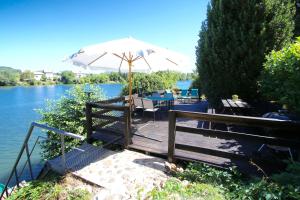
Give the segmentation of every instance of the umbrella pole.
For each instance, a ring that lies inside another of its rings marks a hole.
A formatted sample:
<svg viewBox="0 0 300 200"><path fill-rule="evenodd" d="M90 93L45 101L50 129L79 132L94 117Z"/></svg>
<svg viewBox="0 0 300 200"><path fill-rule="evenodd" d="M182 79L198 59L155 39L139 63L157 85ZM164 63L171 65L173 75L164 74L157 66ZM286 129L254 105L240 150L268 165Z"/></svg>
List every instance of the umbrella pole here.
<svg viewBox="0 0 300 200"><path fill-rule="evenodd" d="M131 123L132 104L132 75L131 71L132 65L132 61L130 60L128 61L129 69L128 77L129 81L128 79L129 83L129 109L130 117L129 115L130 125Z"/></svg>

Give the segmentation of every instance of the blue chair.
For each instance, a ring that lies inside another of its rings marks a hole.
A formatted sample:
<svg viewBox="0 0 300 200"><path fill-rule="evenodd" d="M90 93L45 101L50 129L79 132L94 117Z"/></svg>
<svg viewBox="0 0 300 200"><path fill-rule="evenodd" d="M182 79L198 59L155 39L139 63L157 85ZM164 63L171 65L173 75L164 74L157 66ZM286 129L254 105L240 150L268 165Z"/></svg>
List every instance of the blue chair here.
<svg viewBox="0 0 300 200"><path fill-rule="evenodd" d="M164 96L165 98L169 98L173 100L168 101L168 106L169 108L174 105L174 97L172 92L170 93L165 93Z"/></svg>
<svg viewBox="0 0 300 200"><path fill-rule="evenodd" d="M181 99L185 104L185 100L189 100L192 98L189 96L189 92L188 89L183 89L182 88L181 93L179 97L179 99Z"/></svg>
<svg viewBox="0 0 300 200"><path fill-rule="evenodd" d="M199 99L199 90L197 89L191 89L191 98L194 99Z"/></svg>

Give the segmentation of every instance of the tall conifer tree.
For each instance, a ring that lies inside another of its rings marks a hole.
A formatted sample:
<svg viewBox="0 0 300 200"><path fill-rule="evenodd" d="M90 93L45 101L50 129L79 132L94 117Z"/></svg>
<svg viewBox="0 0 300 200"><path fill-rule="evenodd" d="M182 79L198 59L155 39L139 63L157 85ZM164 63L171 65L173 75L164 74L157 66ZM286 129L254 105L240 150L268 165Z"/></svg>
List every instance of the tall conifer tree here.
<svg viewBox="0 0 300 200"><path fill-rule="evenodd" d="M199 36L198 45L196 48L197 64L197 68L201 81L202 89L214 106L219 103L221 98L231 97L232 94L237 94L242 98L246 99L253 98L257 93L257 79L260 74L266 53L274 49L278 50L290 42L293 35L294 24L295 4L289 0L212 0L207 10L207 19L203 22Z"/></svg>

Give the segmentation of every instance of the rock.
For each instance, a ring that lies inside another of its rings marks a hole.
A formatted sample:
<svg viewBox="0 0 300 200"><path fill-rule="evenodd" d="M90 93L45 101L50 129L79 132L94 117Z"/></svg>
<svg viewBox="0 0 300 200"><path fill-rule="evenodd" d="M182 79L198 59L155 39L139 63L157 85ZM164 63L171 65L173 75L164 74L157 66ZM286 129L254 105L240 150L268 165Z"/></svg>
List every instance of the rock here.
<svg viewBox="0 0 300 200"><path fill-rule="evenodd" d="M190 181L184 180L182 181L182 185L186 187L187 186L191 183L188 182Z"/></svg>
<svg viewBox="0 0 300 200"><path fill-rule="evenodd" d="M165 162L165 167L168 173L174 173L178 172L182 173L184 170L182 167L178 166L177 166L173 163Z"/></svg>

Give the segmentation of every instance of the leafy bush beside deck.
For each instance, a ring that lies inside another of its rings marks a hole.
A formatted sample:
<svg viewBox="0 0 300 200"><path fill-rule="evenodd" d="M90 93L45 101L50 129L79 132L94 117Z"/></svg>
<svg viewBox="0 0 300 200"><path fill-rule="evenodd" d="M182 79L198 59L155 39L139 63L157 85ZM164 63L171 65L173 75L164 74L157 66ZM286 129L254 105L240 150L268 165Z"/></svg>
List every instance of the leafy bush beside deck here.
<svg viewBox="0 0 300 200"><path fill-rule="evenodd" d="M266 58L267 60L264 66L263 72L261 78L261 92L268 100L272 100L277 101L288 106L290 110L296 112L300 113L300 37L298 37L295 43L291 44L285 48L279 51L272 51Z"/></svg>
<svg viewBox="0 0 300 200"><path fill-rule="evenodd" d="M41 122L46 123L50 126L53 127L80 135L86 135L86 126L85 128L86 120L85 113L84 111L86 102L90 100L95 101L103 100L105 98L102 91L99 87L90 85L90 90L91 94L89 98L85 91L85 85L76 85L66 92L66 95L57 100L48 101L46 107L41 109L37 110L41 115ZM60 135L47 132L48 140L42 143L42 154L44 158L49 159L57 156L61 154L60 139ZM68 151L79 143L79 141L69 137L65 137L66 150Z"/></svg>
<svg viewBox="0 0 300 200"><path fill-rule="evenodd" d="M300 176L300 163L294 162L296 163L290 163L286 172L285 172L268 177L259 178L247 177L239 173L235 168L231 168L229 171L216 168L207 165L196 163L190 163L184 171L173 175L178 179L169 179L161 189L155 188L149 195L149 199L188 199L190 198L199 199L254 199L270 200L272 199L288 199L293 200L300 199L300 182L298 181Z"/></svg>

